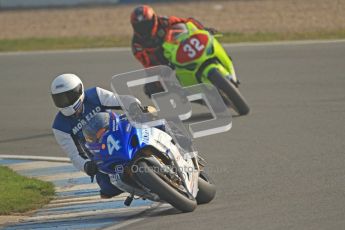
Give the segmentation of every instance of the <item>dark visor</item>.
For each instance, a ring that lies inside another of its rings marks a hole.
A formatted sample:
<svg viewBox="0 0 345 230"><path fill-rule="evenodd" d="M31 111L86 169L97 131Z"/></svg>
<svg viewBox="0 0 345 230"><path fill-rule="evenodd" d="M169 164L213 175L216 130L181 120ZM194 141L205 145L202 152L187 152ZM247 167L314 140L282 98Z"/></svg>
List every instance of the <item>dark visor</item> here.
<svg viewBox="0 0 345 230"><path fill-rule="evenodd" d="M79 98L82 95L83 91L82 86L80 83L79 85L74 88L74 89L64 92L56 94L52 94L52 97L55 104L58 108L64 108L73 105Z"/></svg>
<svg viewBox="0 0 345 230"><path fill-rule="evenodd" d="M136 32L140 35L144 37L148 37L152 34L151 33L154 26L155 18L154 16L151 20L145 20L134 24L133 27Z"/></svg>

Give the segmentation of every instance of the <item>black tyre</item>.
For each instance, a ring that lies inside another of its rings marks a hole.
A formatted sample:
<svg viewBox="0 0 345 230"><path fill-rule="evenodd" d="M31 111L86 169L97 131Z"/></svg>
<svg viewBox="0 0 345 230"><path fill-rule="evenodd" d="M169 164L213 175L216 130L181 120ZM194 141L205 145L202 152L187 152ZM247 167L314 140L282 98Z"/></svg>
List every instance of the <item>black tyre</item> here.
<svg viewBox="0 0 345 230"><path fill-rule="evenodd" d="M220 91L220 93L224 100L227 105L231 104L234 110L240 115L245 115L249 113L250 109L246 101L237 88L232 82L222 76L220 72L216 69L214 69L209 77L210 82Z"/></svg>
<svg viewBox="0 0 345 230"><path fill-rule="evenodd" d="M155 193L163 200L167 202L177 209L183 212L191 212L197 207L197 203L195 199L190 199L186 196L176 190L155 173L153 169L144 161L140 161L136 164L141 168L135 174L141 184L150 189L154 193Z"/></svg>
<svg viewBox="0 0 345 230"><path fill-rule="evenodd" d="M202 173L199 177L198 182L198 186L199 190L196 198L197 202L197 204L204 204L208 203L213 200L216 194L216 187L208 178L203 176L203 174Z"/></svg>

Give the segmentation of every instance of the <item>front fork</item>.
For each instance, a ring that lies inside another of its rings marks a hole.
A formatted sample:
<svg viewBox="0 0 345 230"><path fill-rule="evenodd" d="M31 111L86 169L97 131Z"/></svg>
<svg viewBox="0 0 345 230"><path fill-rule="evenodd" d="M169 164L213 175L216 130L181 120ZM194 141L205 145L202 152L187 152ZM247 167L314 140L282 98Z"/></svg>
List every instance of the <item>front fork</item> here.
<svg viewBox="0 0 345 230"><path fill-rule="evenodd" d="M231 76L229 80L231 80L236 86L237 88L240 83L239 79L236 74L235 68L233 64L231 56L228 53L227 55L230 61L229 65L228 69L229 67L230 76Z"/></svg>
<svg viewBox="0 0 345 230"><path fill-rule="evenodd" d="M239 83L238 79L236 75L234 67L231 64L231 72L227 69L220 63L212 63L204 69L202 76L202 81L205 82L209 82L209 78L212 77L213 73L216 69L220 72L223 77L228 79L230 81L237 87L238 87Z"/></svg>
<svg viewBox="0 0 345 230"><path fill-rule="evenodd" d="M214 42L214 46L216 57L218 61L218 63L215 63L216 66L222 74L222 76L226 77L236 85L237 88L240 83L240 82L236 74L233 62L231 57L219 42L215 38ZM205 72L208 74L209 71Z"/></svg>

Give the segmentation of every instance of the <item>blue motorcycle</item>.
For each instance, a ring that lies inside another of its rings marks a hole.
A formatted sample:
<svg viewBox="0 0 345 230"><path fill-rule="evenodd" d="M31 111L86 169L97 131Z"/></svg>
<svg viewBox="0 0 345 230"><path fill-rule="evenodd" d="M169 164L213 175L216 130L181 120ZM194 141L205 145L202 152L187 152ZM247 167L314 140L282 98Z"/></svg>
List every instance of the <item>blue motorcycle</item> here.
<svg viewBox="0 0 345 230"><path fill-rule="evenodd" d="M205 162L196 152L187 154L183 154L171 136L165 130L164 125L153 127L137 128L132 126L125 115L119 115L113 112L106 113L102 112L95 115L83 129L86 150L90 159L96 162L100 171L101 172L109 175L111 183L121 190L130 194L125 201L125 205L129 206L135 196L144 199L160 202L167 202L177 209L183 212L191 212L200 204L209 203L215 196L216 190L215 186L210 180L204 170Z"/></svg>

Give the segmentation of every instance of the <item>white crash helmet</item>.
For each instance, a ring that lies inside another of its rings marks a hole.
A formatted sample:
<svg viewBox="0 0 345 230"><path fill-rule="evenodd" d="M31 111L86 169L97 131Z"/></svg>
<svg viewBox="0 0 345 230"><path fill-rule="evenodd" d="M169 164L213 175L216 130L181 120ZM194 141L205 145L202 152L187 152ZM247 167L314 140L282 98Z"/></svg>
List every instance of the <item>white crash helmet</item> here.
<svg viewBox="0 0 345 230"><path fill-rule="evenodd" d="M73 74L66 73L68 74L63 74L56 77L53 81L51 85L51 92L54 103L58 107L62 114L66 116L70 116L76 113L81 107L83 103L84 97L84 89L83 84L79 77Z"/></svg>

